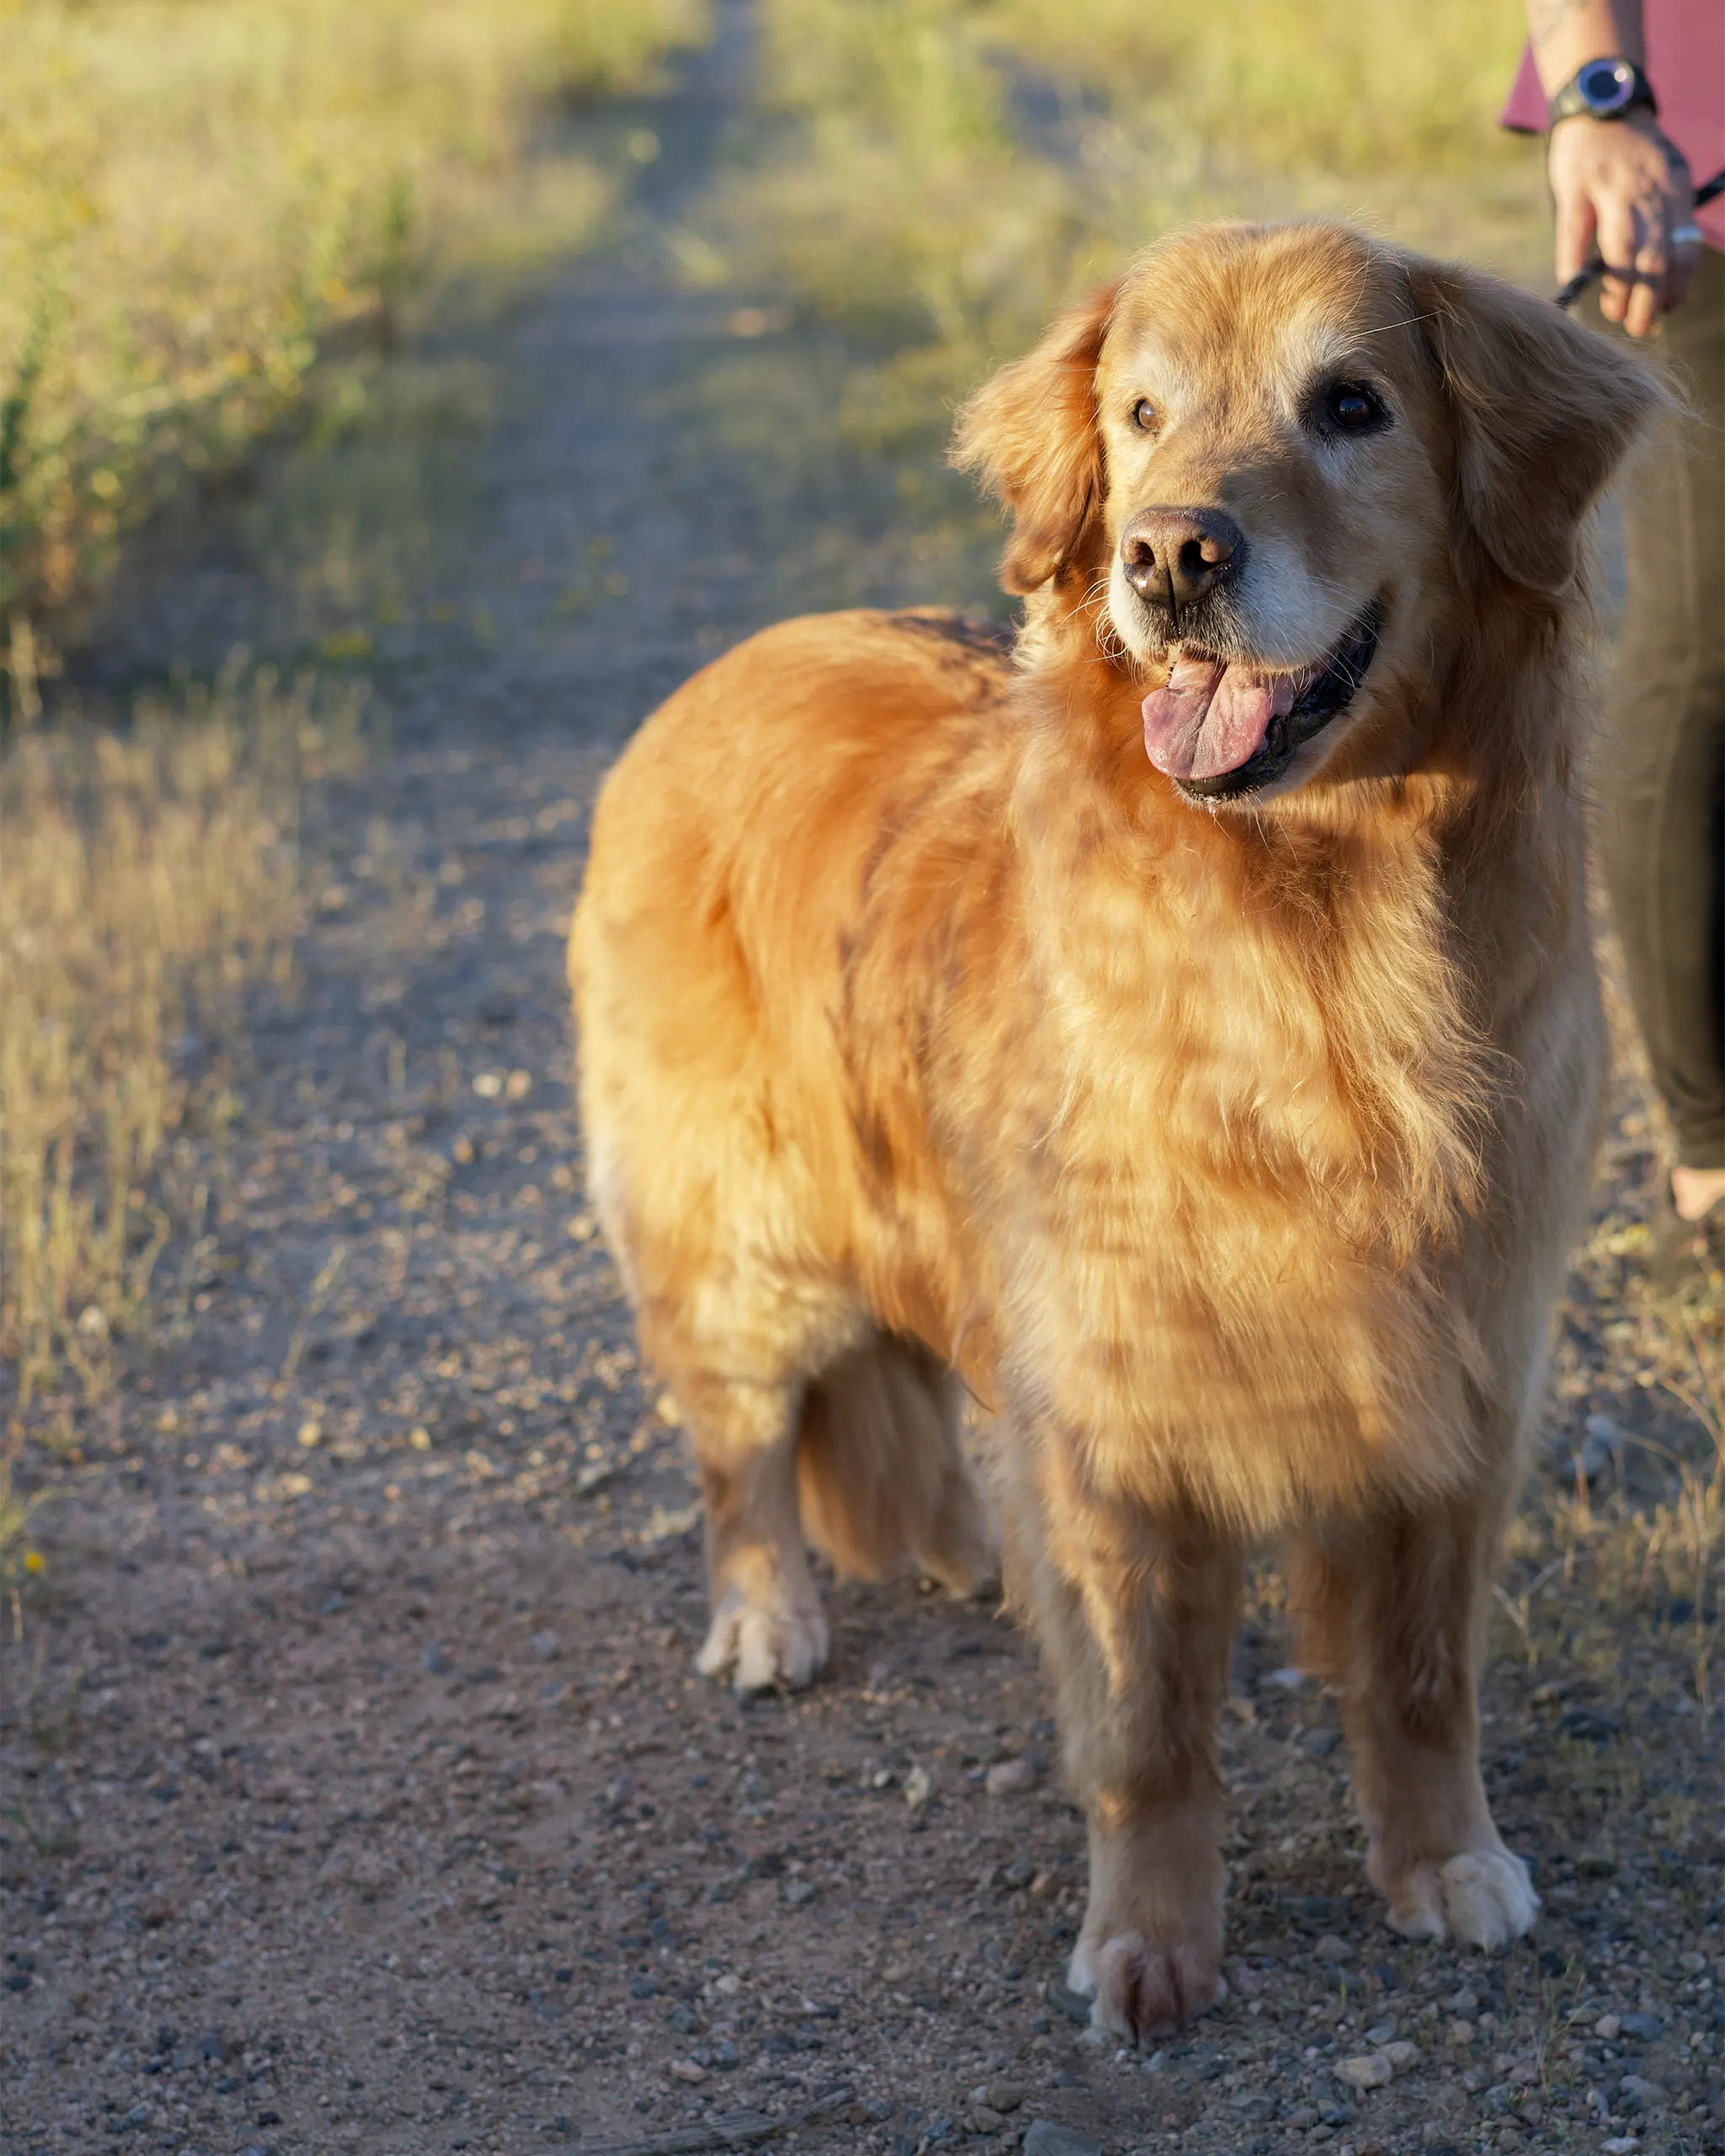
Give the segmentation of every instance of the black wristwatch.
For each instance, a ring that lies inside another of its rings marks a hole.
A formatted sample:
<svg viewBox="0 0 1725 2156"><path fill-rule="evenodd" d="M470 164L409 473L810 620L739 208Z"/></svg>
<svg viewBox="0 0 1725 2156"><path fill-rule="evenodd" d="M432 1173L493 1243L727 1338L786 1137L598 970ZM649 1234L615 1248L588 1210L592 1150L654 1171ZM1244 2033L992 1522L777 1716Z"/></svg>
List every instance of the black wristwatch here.
<svg viewBox="0 0 1725 2156"><path fill-rule="evenodd" d="M1584 115L1600 120L1616 120L1638 107L1657 114L1658 105L1650 83L1639 65L1623 58L1606 56L1590 60L1548 101L1548 128L1565 120Z"/></svg>

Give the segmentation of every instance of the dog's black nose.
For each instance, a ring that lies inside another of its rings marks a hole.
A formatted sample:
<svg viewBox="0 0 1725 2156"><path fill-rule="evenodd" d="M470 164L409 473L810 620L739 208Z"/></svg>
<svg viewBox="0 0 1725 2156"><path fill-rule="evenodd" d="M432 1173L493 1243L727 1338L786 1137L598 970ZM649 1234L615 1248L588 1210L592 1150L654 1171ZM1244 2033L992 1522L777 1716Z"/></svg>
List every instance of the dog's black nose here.
<svg viewBox="0 0 1725 2156"><path fill-rule="evenodd" d="M1149 605L1178 617L1241 569L1247 545L1239 526L1225 513L1215 509L1155 506L1136 512L1121 534L1121 554L1129 582Z"/></svg>

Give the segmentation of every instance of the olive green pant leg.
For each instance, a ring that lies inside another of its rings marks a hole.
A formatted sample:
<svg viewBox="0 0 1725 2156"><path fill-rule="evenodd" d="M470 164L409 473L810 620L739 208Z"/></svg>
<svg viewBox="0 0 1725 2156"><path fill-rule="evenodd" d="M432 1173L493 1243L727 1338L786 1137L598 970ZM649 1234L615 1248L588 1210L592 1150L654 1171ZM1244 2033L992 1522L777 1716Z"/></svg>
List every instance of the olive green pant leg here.
<svg viewBox="0 0 1725 2156"><path fill-rule="evenodd" d="M1709 248L1687 302L1665 321L1662 355L1692 408L1690 416L1665 426L1631 467L1621 500L1627 587L1622 639L1612 675L1594 784L1599 846L1633 1001L1656 1083L1669 1113L1681 1164L1700 1169L1725 1167L1725 256Z"/></svg>

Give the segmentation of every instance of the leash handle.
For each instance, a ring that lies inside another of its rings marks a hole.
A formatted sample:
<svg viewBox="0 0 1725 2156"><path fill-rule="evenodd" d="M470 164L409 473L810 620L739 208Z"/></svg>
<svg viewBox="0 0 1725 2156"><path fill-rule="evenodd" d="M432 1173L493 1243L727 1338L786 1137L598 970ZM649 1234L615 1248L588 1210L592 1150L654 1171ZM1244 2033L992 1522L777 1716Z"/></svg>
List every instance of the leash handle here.
<svg viewBox="0 0 1725 2156"><path fill-rule="evenodd" d="M1571 307L1593 283L1605 274L1608 265L1596 254L1553 296L1555 304L1564 310ZM1725 194L1725 169L1722 169L1695 192L1694 206L1699 209Z"/></svg>

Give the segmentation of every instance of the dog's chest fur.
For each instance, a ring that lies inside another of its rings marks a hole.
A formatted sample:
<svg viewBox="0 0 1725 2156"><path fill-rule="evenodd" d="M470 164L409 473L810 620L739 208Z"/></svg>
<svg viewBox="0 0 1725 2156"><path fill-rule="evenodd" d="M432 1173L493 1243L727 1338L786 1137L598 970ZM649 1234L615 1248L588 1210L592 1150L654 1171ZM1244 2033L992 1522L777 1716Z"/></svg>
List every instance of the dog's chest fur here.
<svg viewBox="0 0 1725 2156"><path fill-rule="evenodd" d="M1306 836L1265 846L1178 806L1146 819L1054 729L1029 740L1012 784L1010 873L976 885L942 925L943 969L887 958L901 983L919 979L932 994L912 1017L921 1038L887 1086L916 1071L923 1143L937 1156L916 1174L902 1141L881 1198L898 1215L906 1191L945 1191L893 1258L943 1283L951 1352L981 1388L1072 1435L1099 1482L1156 1501L1183 1497L1262 1531L1295 1512L1356 1502L1365 1487L1440 1488L1462 1469L1471 1445L1467 1384L1489 1382L1464 1310L1444 1279L1488 1147L1490 1049L1466 1022L1446 942L1441 851L1412 818L1352 838Z"/></svg>

